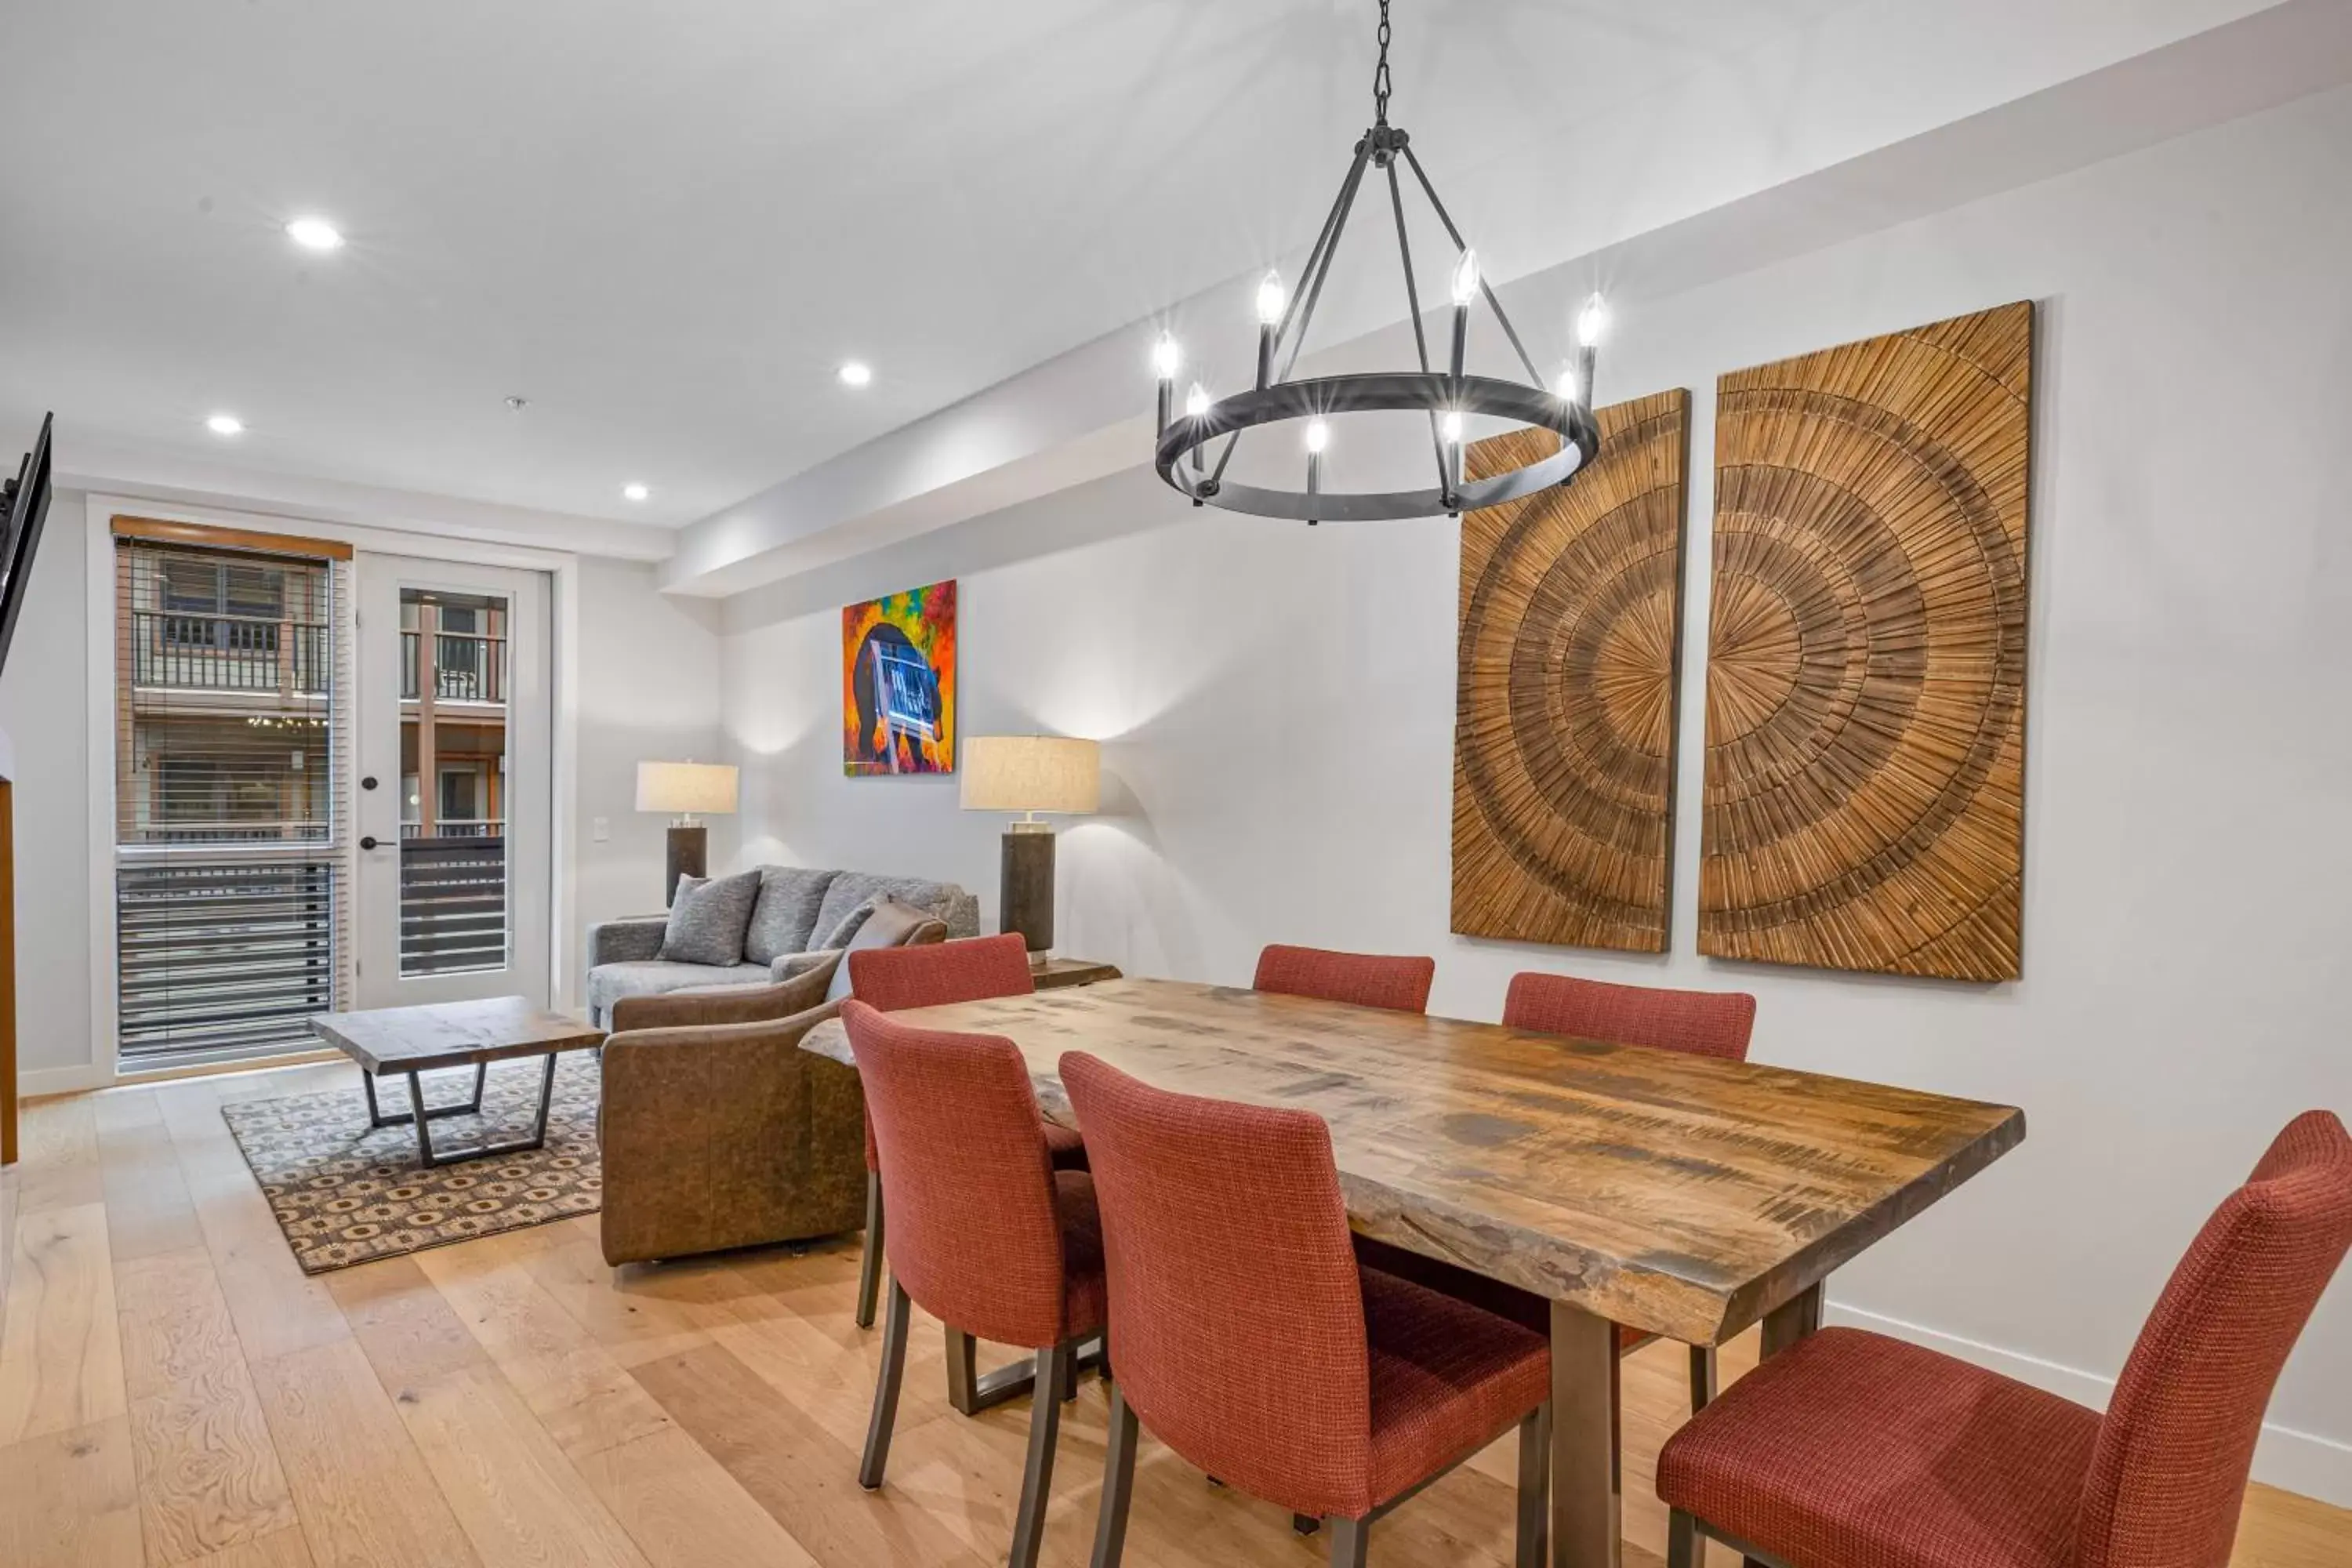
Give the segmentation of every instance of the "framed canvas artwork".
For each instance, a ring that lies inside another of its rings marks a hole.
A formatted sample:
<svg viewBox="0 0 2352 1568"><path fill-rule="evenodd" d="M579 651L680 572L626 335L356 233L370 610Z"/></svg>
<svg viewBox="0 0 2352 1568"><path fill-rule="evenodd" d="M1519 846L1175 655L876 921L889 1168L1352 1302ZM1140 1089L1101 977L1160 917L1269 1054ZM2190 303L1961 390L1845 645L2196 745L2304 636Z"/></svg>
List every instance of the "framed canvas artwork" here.
<svg viewBox="0 0 2352 1568"><path fill-rule="evenodd" d="M842 610L844 772L849 775L947 773L954 770L957 664L956 582L950 580L847 605Z"/></svg>
<svg viewBox="0 0 2352 1568"><path fill-rule="evenodd" d="M1689 395L1679 388L1600 409L1601 457L1571 484L1464 515L1461 543L1451 930L1467 935L1638 952L1666 950L1679 612ZM1472 445L1465 467L1471 478L1538 461L1558 447L1549 432L1517 431Z"/></svg>
<svg viewBox="0 0 2352 1568"><path fill-rule="evenodd" d="M1727 374L1719 380L1699 925L1700 952L1727 958L1989 982L2021 974L2032 304L2022 301Z"/></svg>

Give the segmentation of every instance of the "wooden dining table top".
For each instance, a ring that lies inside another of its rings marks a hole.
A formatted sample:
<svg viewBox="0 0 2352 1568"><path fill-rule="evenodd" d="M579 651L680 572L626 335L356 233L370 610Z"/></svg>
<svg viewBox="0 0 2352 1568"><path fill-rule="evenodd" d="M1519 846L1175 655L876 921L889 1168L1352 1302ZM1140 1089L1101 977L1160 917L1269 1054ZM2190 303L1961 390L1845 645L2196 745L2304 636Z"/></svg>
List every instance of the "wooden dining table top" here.
<svg viewBox="0 0 2352 1568"><path fill-rule="evenodd" d="M1065 1051L1084 1050L1161 1089L1317 1112L1327 1121L1352 1228L1645 1331L1696 1344L1718 1344L1800 1294L2022 1141L2026 1121L2020 1109L1796 1070L1209 984L1126 978L1074 989L906 1011L893 1018L924 1026L1003 1035L1023 1050L1044 1112L1075 1125L1056 1067ZM804 1036L802 1048L855 1066L845 1031L835 1019Z"/></svg>

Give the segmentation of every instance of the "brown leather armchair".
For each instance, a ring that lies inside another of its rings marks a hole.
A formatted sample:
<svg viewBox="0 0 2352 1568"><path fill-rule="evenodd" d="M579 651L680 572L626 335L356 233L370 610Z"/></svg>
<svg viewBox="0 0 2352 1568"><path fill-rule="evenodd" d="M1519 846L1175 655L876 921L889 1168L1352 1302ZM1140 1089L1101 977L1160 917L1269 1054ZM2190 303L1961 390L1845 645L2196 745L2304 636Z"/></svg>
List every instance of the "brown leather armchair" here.
<svg viewBox="0 0 2352 1568"><path fill-rule="evenodd" d="M865 1224L864 1100L856 1070L799 1049L806 1031L835 1015L847 992L847 963L835 953L783 983L622 998L614 1005L614 1031L603 1047L599 1129L604 1174L601 1249L609 1265L671 1258L856 1230ZM942 942L947 927L925 911L885 901L854 935L850 949Z"/></svg>

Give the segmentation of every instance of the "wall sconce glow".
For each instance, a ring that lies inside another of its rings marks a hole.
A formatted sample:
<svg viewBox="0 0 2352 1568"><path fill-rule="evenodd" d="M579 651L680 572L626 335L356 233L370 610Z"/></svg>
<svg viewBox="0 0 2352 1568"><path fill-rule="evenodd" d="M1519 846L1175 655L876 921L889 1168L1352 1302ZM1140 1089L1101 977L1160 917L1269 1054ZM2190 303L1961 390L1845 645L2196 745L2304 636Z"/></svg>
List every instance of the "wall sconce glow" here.
<svg viewBox="0 0 2352 1568"><path fill-rule="evenodd" d="M1278 324L1284 311L1286 297L1284 284L1277 271L1269 269L1258 286L1255 297L1255 306L1258 321L1263 325L1270 327Z"/></svg>
<svg viewBox="0 0 2352 1568"><path fill-rule="evenodd" d="M226 437L241 435L246 427L242 420L236 416L225 413L217 413L209 416L205 422L207 429L216 436Z"/></svg>
<svg viewBox="0 0 2352 1568"><path fill-rule="evenodd" d="M625 499L634 502L642 502L649 498L650 491L647 486L639 482L632 482L623 486L623 493Z"/></svg>
<svg viewBox="0 0 2352 1568"><path fill-rule="evenodd" d="M1478 293L1480 283L1480 273L1475 247L1465 247L1452 275L1451 292L1453 302L1458 307L1466 307Z"/></svg>
<svg viewBox="0 0 2352 1568"><path fill-rule="evenodd" d="M856 388L861 388L870 384L874 375L871 367L863 362L852 360L840 364L836 375L843 384Z"/></svg>
<svg viewBox="0 0 2352 1568"><path fill-rule="evenodd" d="M1316 419L1309 422L1306 429L1304 438L1307 451L1311 454L1319 455L1327 449L1329 438L1329 429L1327 422L1321 419Z"/></svg>
<svg viewBox="0 0 2352 1568"><path fill-rule="evenodd" d="M1188 416L1198 417L1208 410L1212 401L1209 395L1202 384L1196 382L1192 384L1187 395L1185 405L1185 411Z"/></svg>
<svg viewBox="0 0 2352 1568"><path fill-rule="evenodd" d="M305 216L295 218L285 225L285 232L294 242L307 249L319 252L330 252L341 248L345 243L343 237L334 226L323 218Z"/></svg>
<svg viewBox="0 0 2352 1568"><path fill-rule="evenodd" d="M1181 366L1181 351L1171 334L1163 332L1154 346L1152 358L1159 380L1171 382Z"/></svg>
<svg viewBox="0 0 2352 1568"><path fill-rule="evenodd" d="M1596 347L1605 333L1610 321L1609 311L1601 294L1596 292L1591 295L1580 312L1577 321L1577 334L1580 346L1586 348Z"/></svg>

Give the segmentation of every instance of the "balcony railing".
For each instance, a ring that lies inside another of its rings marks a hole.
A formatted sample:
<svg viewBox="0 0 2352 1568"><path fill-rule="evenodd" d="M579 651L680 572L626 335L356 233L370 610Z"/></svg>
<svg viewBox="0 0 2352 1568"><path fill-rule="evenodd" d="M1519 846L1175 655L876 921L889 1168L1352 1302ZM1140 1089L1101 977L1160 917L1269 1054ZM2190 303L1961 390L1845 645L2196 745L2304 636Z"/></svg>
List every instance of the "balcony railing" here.
<svg viewBox="0 0 2352 1568"><path fill-rule="evenodd" d="M133 686L229 691L325 693L331 670L331 626L323 624L232 616L140 611L131 613Z"/></svg>
<svg viewBox="0 0 2352 1568"><path fill-rule="evenodd" d="M508 963L507 868L503 837L404 837L400 852L401 891L400 973L406 976L499 970Z"/></svg>
<svg viewBox="0 0 2352 1568"><path fill-rule="evenodd" d="M425 837L457 838L503 837L504 818L456 819L441 818L436 820L432 836L425 835L422 823L407 820L401 824L401 837L405 840Z"/></svg>
<svg viewBox="0 0 2352 1568"><path fill-rule="evenodd" d="M435 657L431 673L435 700L503 703L506 700L506 638L478 634L442 632L434 635ZM414 630L402 632L402 695L404 700L418 700L424 690L419 668L425 634Z"/></svg>

